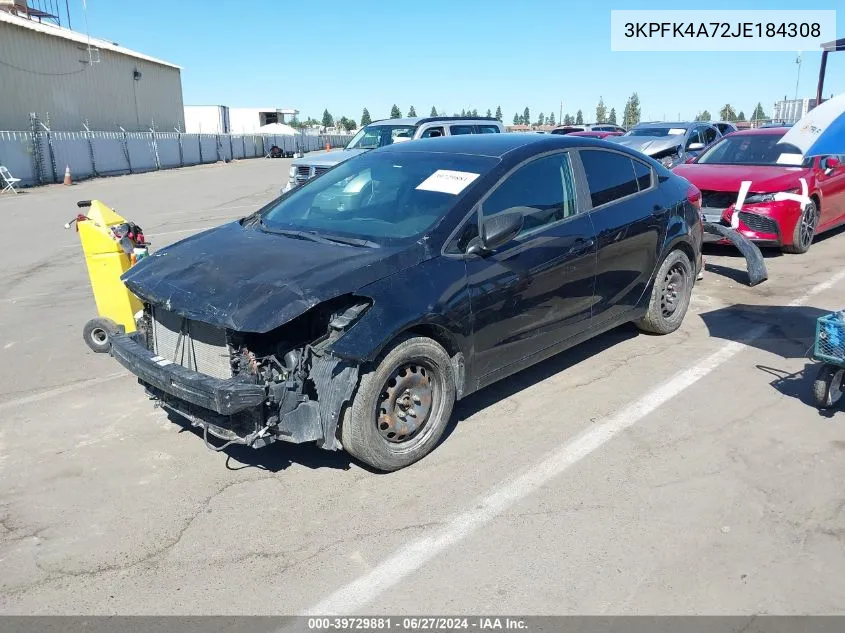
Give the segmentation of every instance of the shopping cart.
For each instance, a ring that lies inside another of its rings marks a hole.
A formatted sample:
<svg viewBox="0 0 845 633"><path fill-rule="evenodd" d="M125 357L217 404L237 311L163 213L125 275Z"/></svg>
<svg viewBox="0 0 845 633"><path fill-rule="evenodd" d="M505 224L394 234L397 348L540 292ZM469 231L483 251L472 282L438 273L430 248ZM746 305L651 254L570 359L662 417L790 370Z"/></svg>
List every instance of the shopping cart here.
<svg viewBox="0 0 845 633"><path fill-rule="evenodd" d="M845 377L845 310L827 315L817 318L813 358L822 363L813 386L813 393L816 404L819 408L830 408L836 405L843 395L843 377Z"/></svg>

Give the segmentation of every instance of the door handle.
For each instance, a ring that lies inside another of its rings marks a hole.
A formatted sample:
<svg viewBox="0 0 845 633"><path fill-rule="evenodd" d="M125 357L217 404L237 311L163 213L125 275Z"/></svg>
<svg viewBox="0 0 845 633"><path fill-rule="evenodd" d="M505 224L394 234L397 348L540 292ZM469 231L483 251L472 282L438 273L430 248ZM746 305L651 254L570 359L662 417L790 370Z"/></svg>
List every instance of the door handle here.
<svg viewBox="0 0 845 633"><path fill-rule="evenodd" d="M570 248L568 252L570 254L580 254L590 249L595 244L595 240L591 238L577 238Z"/></svg>

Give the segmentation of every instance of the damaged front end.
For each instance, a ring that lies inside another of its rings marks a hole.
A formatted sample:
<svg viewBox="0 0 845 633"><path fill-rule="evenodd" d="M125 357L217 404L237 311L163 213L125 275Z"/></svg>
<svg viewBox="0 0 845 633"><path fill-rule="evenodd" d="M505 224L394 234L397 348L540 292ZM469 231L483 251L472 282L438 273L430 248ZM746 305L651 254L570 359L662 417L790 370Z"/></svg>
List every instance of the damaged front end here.
<svg viewBox="0 0 845 633"><path fill-rule="evenodd" d="M332 346L371 305L368 299L349 295L321 303L274 330L264 333L235 332L183 317L161 306L147 304L135 334L118 336L113 340L111 353L123 366L136 375L149 394L165 409L181 416L200 429L209 448L220 450L234 443L258 448L278 440L300 443L313 441L329 451L341 448L336 433L344 405L349 401L358 382L358 363L332 354ZM209 441L209 434L224 441L222 446L214 446Z"/></svg>

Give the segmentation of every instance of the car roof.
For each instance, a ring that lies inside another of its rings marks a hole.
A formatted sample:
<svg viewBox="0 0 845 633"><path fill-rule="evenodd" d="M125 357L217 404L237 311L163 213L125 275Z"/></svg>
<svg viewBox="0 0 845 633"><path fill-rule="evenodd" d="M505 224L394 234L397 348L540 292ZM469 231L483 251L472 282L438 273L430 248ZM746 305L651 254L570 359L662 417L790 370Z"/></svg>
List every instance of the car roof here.
<svg viewBox="0 0 845 633"><path fill-rule="evenodd" d="M786 126L781 126L779 127L764 127L752 129L740 130L731 134L731 136L750 135L784 135L790 128Z"/></svg>
<svg viewBox="0 0 845 633"><path fill-rule="evenodd" d="M677 127L681 126L685 127L689 127L697 125L712 125L712 123L700 121L696 122L685 122L682 121L678 122L650 122L640 123L635 126L637 128L642 128Z"/></svg>
<svg viewBox="0 0 845 633"><path fill-rule="evenodd" d="M370 125L378 124L401 125L413 126L428 122L445 121L493 121L499 123L498 119L494 117L476 116L466 115L468 116L447 116L425 117L411 117L391 119L386 119L373 121Z"/></svg>
<svg viewBox="0 0 845 633"><path fill-rule="evenodd" d="M538 152L563 148L589 145L619 149L620 146L596 139L563 135L520 133L503 133L501 134L470 134L424 139L392 144L372 151L397 153L414 152L440 152L444 153L476 155L501 158L510 152L534 144Z"/></svg>

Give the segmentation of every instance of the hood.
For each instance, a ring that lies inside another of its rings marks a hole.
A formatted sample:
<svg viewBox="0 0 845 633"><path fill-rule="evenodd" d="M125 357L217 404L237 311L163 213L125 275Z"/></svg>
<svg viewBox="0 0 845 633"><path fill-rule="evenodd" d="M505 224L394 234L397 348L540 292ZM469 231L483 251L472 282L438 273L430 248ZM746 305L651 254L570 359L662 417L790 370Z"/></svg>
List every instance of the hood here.
<svg viewBox="0 0 845 633"><path fill-rule="evenodd" d="M750 193L775 193L800 188L799 178L804 177L808 179L808 186L812 187L808 174L809 170L800 167L739 165L680 164L673 169L674 173L686 179L701 190L738 192L743 181L751 181Z"/></svg>
<svg viewBox="0 0 845 633"><path fill-rule="evenodd" d="M352 150L332 151L305 157L297 159L293 161L293 165L304 165L324 167L331 167L343 162L353 157L370 150L362 149L354 149Z"/></svg>
<svg viewBox="0 0 845 633"><path fill-rule="evenodd" d="M336 244L326 244L266 233L254 227L244 227L235 222L202 233L160 250L129 269L122 277L127 287L141 299L191 319L241 332L267 332L285 323L321 302L349 293L400 270L420 263L424 257L424 249L416 243L401 247L364 248Z"/></svg>
<svg viewBox="0 0 845 633"><path fill-rule="evenodd" d="M611 137L606 140L620 144L643 153L649 156L683 145L684 135L674 135L672 136L659 137L637 136L625 136Z"/></svg>

